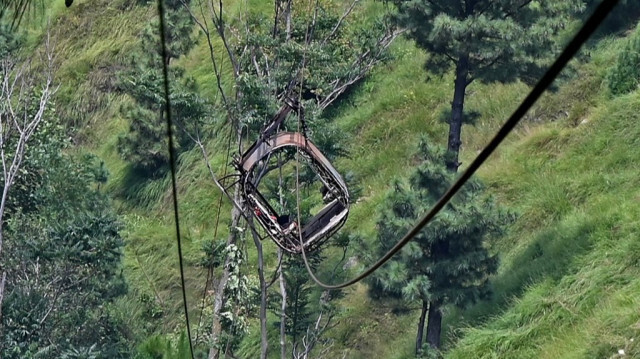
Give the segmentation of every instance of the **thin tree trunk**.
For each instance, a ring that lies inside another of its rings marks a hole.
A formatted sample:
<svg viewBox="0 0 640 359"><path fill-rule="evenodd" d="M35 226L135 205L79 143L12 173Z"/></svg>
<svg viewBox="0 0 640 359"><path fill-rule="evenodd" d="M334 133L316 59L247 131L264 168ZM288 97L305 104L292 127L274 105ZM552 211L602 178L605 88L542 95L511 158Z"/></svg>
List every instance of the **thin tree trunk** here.
<svg viewBox="0 0 640 359"><path fill-rule="evenodd" d="M432 302L429 305L428 315L427 332L427 342L431 347L435 349L439 349L440 347L441 328L442 314L439 304Z"/></svg>
<svg viewBox="0 0 640 359"><path fill-rule="evenodd" d="M449 154L446 164L448 170L455 173L460 165L459 158L459 154L461 143L461 132L463 120L465 94L466 88L469 83L469 54L464 54L460 56L456 65L456 77L454 83L454 95L452 103L452 110L449 129L448 140L448 150ZM431 302L429 303L427 333L427 341L432 348L438 349L440 345L441 327L442 315L439 304ZM424 302L422 315L424 315Z"/></svg>
<svg viewBox="0 0 640 359"><path fill-rule="evenodd" d="M0 201L0 260L2 260L3 254L3 241L4 237L3 235L4 213L6 201L8 196L8 192L11 185L12 178L6 173L6 167L4 159L4 148L2 148L2 162L4 171L4 185L3 190L2 197ZM2 271L2 278L0 284L0 334L2 334L4 329L2 323L2 305L4 297L4 293L6 280L6 271ZM0 130L0 135L4 135L1 132ZM0 122L0 126L2 126L1 121ZM2 357L0 354L0 359Z"/></svg>
<svg viewBox="0 0 640 359"><path fill-rule="evenodd" d="M417 331L416 342L416 355L417 355L421 352L422 348L423 341L424 335L424 327L426 315L429 305L428 301L424 300L423 299L423 303L421 313L419 320Z"/></svg>
<svg viewBox="0 0 640 359"><path fill-rule="evenodd" d="M4 213L6 202L6 201L11 183L7 182L8 178L6 177L9 177L5 175L4 181L5 181L1 200L0 201L0 256L2 253L4 236L3 235ZM9 181L11 180L10 178Z"/></svg>
<svg viewBox="0 0 640 359"><path fill-rule="evenodd" d="M291 327L292 337L292 353L295 353L295 349L297 344L298 317L299 301L298 303L299 297L299 293L300 289L299 287L292 293L294 300L293 304L294 306L294 311L292 314L292 323Z"/></svg>
<svg viewBox="0 0 640 359"><path fill-rule="evenodd" d="M230 275L229 268L231 259L227 256L224 264L222 276L215 287L213 306L213 322L211 332L213 342L213 346L210 348L208 358L211 359L218 359L219 357L220 349L218 341L219 341L222 331L220 316L225 300L224 293ZM237 233L236 228L239 222L241 214L239 210L234 205L232 212L232 216L229 235L227 241L227 246L235 244L237 240ZM235 186L234 197L234 201L239 204L240 201L240 188L238 184Z"/></svg>
<svg viewBox="0 0 640 359"><path fill-rule="evenodd" d="M286 313L287 303L286 305L287 296L286 285L282 267L282 261L283 253L282 249L278 248L278 257L280 265L278 271L281 300L280 327L280 341L281 359L286 359Z"/></svg>
<svg viewBox="0 0 640 359"><path fill-rule="evenodd" d="M213 322L211 332L213 343L209 351L208 359L218 359L219 355L220 345L219 340L221 336L222 330L220 315L224 302L224 297L223 293L229 278L229 271L225 269L220 279L215 287L213 313Z"/></svg>
<svg viewBox="0 0 640 359"><path fill-rule="evenodd" d="M286 359L286 327L287 291L283 268L283 258L284 254L282 249L278 248L277 252L278 256L278 277L281 300L280 325L280 353L281 359ZM279 201L280 205L284 208L283 175L282 167L283 165L281 155L279 152L277 156L279 173L278 191ZM290 0L288 2L290 5Z"/></svg>
<svg viewBox="0 0 640 359"><path fill-rule="evenodd" d="M267 327L267 287L264 275L264 262L262 245L259 237L252 230L252 236L257 250L258 258L258 270L261 294L260 309L259 315L260 317L261 339L260 359L267 359L268 348ZM251 218L249 225L253 225Z"/></svg>
<svg viewBox="0 0 640 359"><path fill-rule="evenodd" d="M2 305L4 297L4 293L6 280L6 273L4 270L2 274L2 278L0 281L0 328L2 328L2 324L1 326L2 320ZM1 355L0 357L1 359Z"/></svg>
<svg viewBox="0 0 640 359"><path fill-rule="evenodd" d="M448 141L448 150L450 153L450 157L447 162L447 167L451 172L456 172L460 164L458 160L461 141L461 129L463 120L463 116L465 93L466 88L468 84L469 66L469 61L468 54L460 56L456 66L456 76L454 84L454 93L450 123Z"/></svg>
<svg viewBox="0 0 640 359"><path fill-rule="evenodd" d="M285 17L286 19L286 39L288 42L291 38L292 27L291 14L291 6L292 0L287 0L286 3Z"/></svg>

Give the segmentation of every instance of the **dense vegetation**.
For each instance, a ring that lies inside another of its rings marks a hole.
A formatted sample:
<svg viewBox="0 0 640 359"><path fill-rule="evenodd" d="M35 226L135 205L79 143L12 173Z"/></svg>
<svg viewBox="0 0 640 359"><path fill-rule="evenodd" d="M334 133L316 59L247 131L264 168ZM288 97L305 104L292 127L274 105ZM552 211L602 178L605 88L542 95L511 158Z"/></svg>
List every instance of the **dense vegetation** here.
<svg viewBox="0 0 640 359"><path fill-rule="evenodd" d="M463 17L446 1L379 3L321 2L317 9L310 3L250 1L203 7L192 0L190 14L179 0L167 2L169 53L164 60L158 50L154 1L77 1L68 9L57 1L27 15L18 28L3 27L0 33L0 57L32 65L26 115L38 113L49 37L52 45L55 92L25 150L23 164L8 193L0 232L2 240L1 357L14 358L189 358L177 264L160 65L169 64L178 158L178 185L187 293L196 357L393 358L431 357L596 358L640 356L640 293L637 219L640 214L638 163L639 56L638 6L633 0L623 3L557 84L555 93L547 93L498 152L437 221L369 281L338 292L323 291L309 279L301 259L283 254L272 242L257 240L213 183L209 168L219 176L230 171L228 152L250 145L261 125L278 110L285 95L303 101L308 134L348 178L354 203L346 227L310 259L320 278L333 283L352 276L392 244L471 159L526 94L555 49L564 44L597 2L538 2L509 21L507 5L484 8L477 24L471 7ZM294 169L286 167L263 183L283 209L296 210ZM301 215L308 216L321 198L307 169L300 172ZM4 131L2 146L13 156L16 132ZM283 125L293 131L300 125L294 115ZM484 37L497 39L488 47L476 44ZM432 22L435 8L449 15ZM519 40L502 53L505 38ZM414 29L399 38L398 26ZM8 102L2 103L0 116L6 116Z"/></svg>

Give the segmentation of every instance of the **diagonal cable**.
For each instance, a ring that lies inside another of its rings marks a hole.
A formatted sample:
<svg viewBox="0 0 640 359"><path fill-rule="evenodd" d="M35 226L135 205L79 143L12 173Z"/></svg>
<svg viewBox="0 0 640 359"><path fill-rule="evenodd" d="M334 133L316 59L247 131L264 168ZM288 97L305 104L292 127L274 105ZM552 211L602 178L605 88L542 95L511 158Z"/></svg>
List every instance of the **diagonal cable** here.
<svg viewBox="0 0 640 359"><path fill-rule="evenodd" d="M302 250L305 266L311 278L320 286L326 289L340 289L356 283L370 275L389 260L393 255L399 251L421 231L442 209L479 168L488 158L514 128L542 94L553 82L562 70L617 4L620 0L603 0L594 12L541 79L497 133L494 137L458 179L429 211L420 220L416 225L412 228L384 255L380 259L358 276L348 281L338 284L326 284L317 278L310 268L304 248Z"/></svg>

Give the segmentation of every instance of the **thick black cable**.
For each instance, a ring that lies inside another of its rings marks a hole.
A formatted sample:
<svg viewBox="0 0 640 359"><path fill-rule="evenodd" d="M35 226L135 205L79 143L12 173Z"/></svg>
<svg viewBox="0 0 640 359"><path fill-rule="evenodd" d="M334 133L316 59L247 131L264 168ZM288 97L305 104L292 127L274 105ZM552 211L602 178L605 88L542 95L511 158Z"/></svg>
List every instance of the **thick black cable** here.
<svg viewBox="0 0 640 359"><path fill-rule="evenodd" d="M188 338L191 358L194 359L194 354L190 326L185 285L185 280L179 221L179 217L177 195L176 172L176 164L174 152L173 133L172 127L173 125L170 99L168 71L168 65L166 61L167 54L165 32L165 24L163 0L157 0L157 7L159 18L159 26L161 47L163 78L164 94L166 117L168 144L170 168L172 183L172 193L177 244L179 260L179 266L186 324Z"/></svg>
<svg viewBox="0 0 640 359"><path fill-rule="evenodd" d="M305 266L311 278L320 286L326 289L340 289L354 284L367 277L384 264L418 234L442 209L488 158L525 115L543 93L554 81L563 69L617 4L620 0L603 0L591 16L553 64L494 137L458 179L420 221L412 228L389 251L370 267L356 277L343 283L333 285L325 284L316 277L311 269L303 246L302 250Z"/></svg>

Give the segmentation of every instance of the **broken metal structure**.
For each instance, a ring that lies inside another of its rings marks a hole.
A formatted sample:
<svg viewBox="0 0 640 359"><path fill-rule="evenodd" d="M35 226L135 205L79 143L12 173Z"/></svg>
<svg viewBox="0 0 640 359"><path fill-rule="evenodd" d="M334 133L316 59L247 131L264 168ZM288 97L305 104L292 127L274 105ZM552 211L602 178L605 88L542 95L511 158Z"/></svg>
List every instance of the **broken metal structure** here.
<svg viewBox="0 0 640 359"><path fill-rule="evenodd" d="M298 254L303 250L307 253L316 249L341 227L345 223L349 210L349 195L345 181L319 149L308 139L304 133L296 132L277 132L281 124L292 110L300 108L294 101L287 101L283 107L261 133L260 138L238 158L234 161L234 165L239 172L243 200L259 223L278 246L289 253ZM323 185L322 192L325 203L323 208L305 223L298 223L297 219L292 216L279 213L271 206L263 194L257 189L264 173L257 174L272 155L277 151L286 148L295 148L299 155L309 162L312 170L319 178Z"/></svg>

